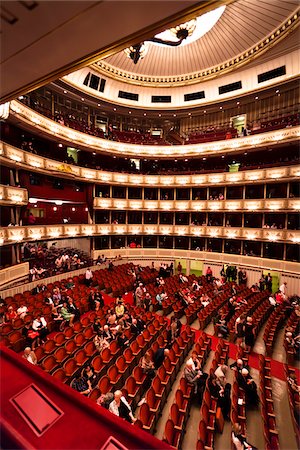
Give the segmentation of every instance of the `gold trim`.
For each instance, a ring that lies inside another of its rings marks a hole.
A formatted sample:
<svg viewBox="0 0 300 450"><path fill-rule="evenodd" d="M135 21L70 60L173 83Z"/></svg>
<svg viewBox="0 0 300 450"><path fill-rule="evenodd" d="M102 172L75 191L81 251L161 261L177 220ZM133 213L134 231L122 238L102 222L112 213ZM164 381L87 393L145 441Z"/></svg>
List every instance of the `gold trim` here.
<svg viewBox="0 0 300 450"><path fill-rule="evenodd" d="M213 67L204 69L200 72L194 72L177 76L158 76L142 75L131 72L124 71L120 69L102 61L98 61L91 66L94 70L109 78L134 85L156 88L167 87L177 87L196 84L197 83L213 79L219 76L226 74L243 66L253 61L277 44L296 28L299 24L300 7L294 12L274 30L249 49L238 55Z"/></svg>
<svg viewBox="0 0 300 450"><path fill-rule="evenodd" d="M144 40L165 29L176 25L182 20L186 21L225 4L226 5L234 2L238 0L205 0L186 8L179 12L148 26L143 29L102 48L96 52L91 53L84 57L70 63L60 68L53 71L49 74L35 80L11 92L0 98L0 102L3 103L11 100L22 94L25 94L57 79L66 75L71 72L82 68L92 64L101 59L112 55L131 45Z"/></svg>

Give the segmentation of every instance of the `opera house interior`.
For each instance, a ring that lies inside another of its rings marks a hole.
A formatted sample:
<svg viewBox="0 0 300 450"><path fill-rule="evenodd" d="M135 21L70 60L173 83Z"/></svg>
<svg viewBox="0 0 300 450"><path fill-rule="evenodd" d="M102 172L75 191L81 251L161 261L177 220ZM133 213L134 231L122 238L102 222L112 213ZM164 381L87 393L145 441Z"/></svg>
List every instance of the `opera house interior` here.
<svg viewBox="0 0 300 450"><path fill-rule="evenodd" d="M300 445L300 274L299 103L300 45L298 0L43 1L39 0L5 1L1 1L0 197L0 379L1 449L79 449L296 450Z"/></svg>

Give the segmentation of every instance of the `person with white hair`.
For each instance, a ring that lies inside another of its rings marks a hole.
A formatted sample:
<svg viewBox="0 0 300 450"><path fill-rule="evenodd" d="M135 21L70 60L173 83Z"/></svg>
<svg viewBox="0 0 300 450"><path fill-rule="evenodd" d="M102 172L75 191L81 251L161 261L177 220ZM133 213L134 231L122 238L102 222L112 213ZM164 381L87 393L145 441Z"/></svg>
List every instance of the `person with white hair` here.
<svg viewBox="0 0 300 450"><path fill-rule="evenodd" d="M244 368L238 373L238 377L237 380L240 387L241 388L245 391L246 400L246 404L249 404L257 407L259 400L257 392L257 386L255 382L251 376L248 369Z"/></svg>
<svg viewBox="0 0 300 450"><path fill-rule="evenodd" d="M228 369L228 366L224 364L220 365L219 365L215 371L214 374L216 377L218 382L221 386L225 387L227 381L226 380L226 373Z"/></svg>
<svg viewBox="0 0 300 450"><path fill-rule="evenodd" d="M114 392L114 400L110 403L109 407L109 411L117 416L122 418L130 423L135 423L137 419L135 418L134 417L130 406L127 401L123 395L122 391L118 390Z"/></svg>
<svg viewBox="0 0 300 450"><path fill-rule="evenodd" d="M35 352L30 348L32 347L26 347L22 356L25 359L30 363L34 365L37 365L37 358Z"/></svg>

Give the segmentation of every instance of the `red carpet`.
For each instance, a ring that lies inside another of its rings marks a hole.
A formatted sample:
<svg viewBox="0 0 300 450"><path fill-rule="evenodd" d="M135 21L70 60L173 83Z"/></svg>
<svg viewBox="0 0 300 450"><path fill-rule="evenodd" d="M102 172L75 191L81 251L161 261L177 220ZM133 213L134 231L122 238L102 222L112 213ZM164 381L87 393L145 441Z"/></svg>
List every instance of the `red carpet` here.
<svg viewBox="0 0 300 450"><path fill-rule="evenodd" d="M128 305L133 305L133 293L131 292L128 293L123 295L122 298L125 301L123 302L130 304ZM103 293L102 294L104 300L104 304L107 305L111 304L113 301L115 304L116 299L107 294Z"/></svg>

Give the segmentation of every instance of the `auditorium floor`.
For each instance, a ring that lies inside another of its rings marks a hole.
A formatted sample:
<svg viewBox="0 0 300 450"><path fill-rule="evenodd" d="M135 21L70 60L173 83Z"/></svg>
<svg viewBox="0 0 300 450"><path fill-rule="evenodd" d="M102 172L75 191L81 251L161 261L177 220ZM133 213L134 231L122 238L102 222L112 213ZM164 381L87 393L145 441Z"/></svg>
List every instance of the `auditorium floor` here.
<svg viewBox="0 0 300 450"><path fill-rule="evenodd" d="M279 432L280 448L283 450L296 450L298 449L295 437L288 400L286 382L273 377L272 382L274 406L275 406L277 427ZM247 410L247 440L260 450L265 449L265 441L263 433L263 425L260 407L253 410ZM198 427L200 419L200 407L193 403L190 413L182 446L182 450L195 450L198 436ZM165 424L169 416L170 408L174 400L175 394L177 388L184 369L184 363L179 372L162 413L162 415L157 424L156 435L159 439L163 439ZM214 450L231 450L231 423L226 421L222 435L218 433L215 436ZM285 362L285 353L283 350L283 333L280 333L276 342L272 357L278 361ZM256 341L254 350L258 353L265 354L265 349L262 337L264 330L263 326ZM211 351L204 367L204 371L208 373L214 356L214 351ZM259 387L259 374L258 370L252 368L251 374ZM209 324L205 331L209 334L213 334L213 325ZM228 382L232 384L233 378L233 372L229 371L228 378ZM191 325L198 329L197 321ZM232 363L234 359L228 359L228 366ZM182 323L185 324L185 318L182 318Z"/></svg>

